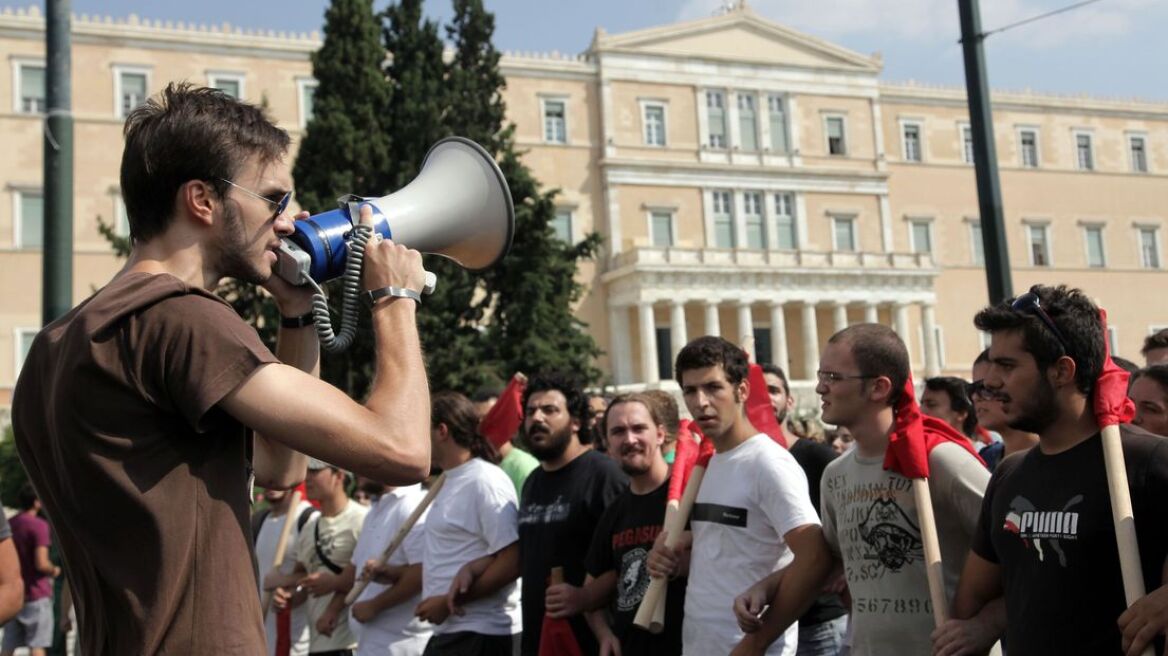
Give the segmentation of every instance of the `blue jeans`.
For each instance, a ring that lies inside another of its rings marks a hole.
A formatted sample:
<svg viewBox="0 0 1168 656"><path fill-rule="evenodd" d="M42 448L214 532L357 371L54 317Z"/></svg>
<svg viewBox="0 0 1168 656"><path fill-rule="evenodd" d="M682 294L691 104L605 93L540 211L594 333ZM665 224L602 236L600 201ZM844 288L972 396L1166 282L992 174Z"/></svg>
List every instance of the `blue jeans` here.
<svg viewBox="0 0 1168 656"><path fill-rule="evenodd" d="M812 625L799 625L799 638L796 656L837 656L844 642L847 625L847 616L843 615L835 619Z"/></svg>

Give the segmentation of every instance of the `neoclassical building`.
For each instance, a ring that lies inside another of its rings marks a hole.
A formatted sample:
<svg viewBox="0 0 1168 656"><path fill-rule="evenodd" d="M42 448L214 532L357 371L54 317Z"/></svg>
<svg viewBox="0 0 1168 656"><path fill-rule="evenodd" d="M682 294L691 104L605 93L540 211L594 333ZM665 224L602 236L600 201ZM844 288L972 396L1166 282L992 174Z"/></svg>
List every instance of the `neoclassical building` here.
<svg viewBox="0 0 1168 656"><path fill-rule="evenodd" d="M597 230L606 240L603 255L580 270L589 290L577 309L606 354L599 363L614 384L654 383L671 378L670 362L688 338L714 333L751 346L757 360L783 364L799 382L813 378L820 348L832 333L853 322L876 321L892 326L908 343L917 375L965 374L985 342L970 321L987 299L965 91L882 81L880 60L790 29L743 8L713 17L611 36L598 28L588 51L580 55L509 53L502 59L508 109L527 162L546 186L560 190L555 229L566 240ZM1168 304L1158 300L1168 283L1161 249L1168 207L1168 103L1002 92L992 98L1014 288L1055 281L1083 288L1109 310L1113 349L1133 359L1148 332L1168 324ZM166 23L142 18L78 17L74 19L73 76L76 129L74 301L80 301L120 267L97 231L97 217L126 230L117 181L124 113L173 79L194 80L267 105L282 125L298 138L311 116L314 81L308 55L320 46L319 36ZM10 154L0 164L0 269L0 405L7 405L21 360L39 324L44 20L34 9L0 12L0 49L10 65L0 68L0 138ZM387 190L336 190L374 195Z"/></svg>

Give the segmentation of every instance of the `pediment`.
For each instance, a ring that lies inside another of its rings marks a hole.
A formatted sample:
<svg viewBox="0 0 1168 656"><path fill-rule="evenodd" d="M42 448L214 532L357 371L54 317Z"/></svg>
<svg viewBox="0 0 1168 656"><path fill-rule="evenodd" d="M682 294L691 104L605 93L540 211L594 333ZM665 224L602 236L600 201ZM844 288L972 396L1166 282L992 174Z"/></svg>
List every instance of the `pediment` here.
<svg viewBox="0 0 1168 656"><path fill-rule="evenodd" d="M724 15L616 35L597 34L592 49L599 52L614 51L655 55L819 69L828 69L878 73L881 67L880 58L866 56L809 35L804 34L763 18L744 8Z"/></svg>

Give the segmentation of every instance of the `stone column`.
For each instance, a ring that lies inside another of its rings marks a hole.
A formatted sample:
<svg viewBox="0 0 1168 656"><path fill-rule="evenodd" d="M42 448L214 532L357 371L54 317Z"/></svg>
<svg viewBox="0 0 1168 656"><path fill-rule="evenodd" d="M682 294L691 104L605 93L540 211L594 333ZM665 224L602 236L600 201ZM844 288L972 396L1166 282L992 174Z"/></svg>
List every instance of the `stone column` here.
<svg viewBox="0 0 1168 656"><path fill-rule="evenodd" d="M939 350L936 338L935 321L935 308L933 303L926 302L921 305L921 316L924 348L925 352L925 368L926 376L932 377L940 374Z"/></svg>
<svg viewBox="0 0 1168 656"><path fill-rule="evenodd" d="M834 332L839 332L843 330L848 326L847 305L845 302L835 302L833 309Z"/></svg>
<svg viewBox="0 0 1168 656"><path fill-rule="evenodd" d="M804 379L809 380L814 380L818 369L818 358L819 354L818 331L815 307L814 302L804 301L801 310L801 317L804 351L803 357Z"/></svg>
<svg viewBox="0 0 1168 656"><path fill-rule="evenodd" d="M753 321L750 301L740 301L737 306L737 311L739 338L737 342L740 346L749 345L748 340L753 341ZM752 361L757 349L750 345Z"/></svg>
<svg viewBox="0 0 1168 656"><path fill-rule="evenodd" d="M782 367L786 372L789 368L789 357L786 339L786 333L784 308L782 303L773 303L770 307L771 335L771 353L775 364Z"/></svg>
<svg viewBox="0 0 1168 656"><path fill-rule="evenodd" d="M657 362L656 330L654 316L653 304L648 302L640 302L638 306L641 353L641 377L643 382L650 384L659 382Z"/></svg>
<svg viewBox="0 0 1168 656"><path fill-rule="evenodd" d="M900 302L894 303L893 314L893 329L900 337L905 344L906 348L911 355L912 351L911 342L908 325L908 304Z"/></svg>
<svg viewBox="0 0 1168 656"><path fill-rule="evenodd" d="M630 384L634 382L632 368L631 341L630 343L631 331L627 306L609 306L610 352L609 356L615 384L619 385Z"/></svg>
<svg viewBox="0 0 1168 656"><path fill-rule="evenodd" d="M705 314L705 331L707 335L714 336L720 336L721 332L720 328L719 313L719 308L718 301L712 300L706 301Z"/></svg>
<svg viewBox="0 0 1168 656"><path fill-rule="evenodd" d="M671 320L670 324L671 332L671 358L670 367L672 370L672 365L676 360L678 354L687 342L687 332L685 312L685 304L681 301L675 301L671 303Z"/></svg>
<svg viewBox="0 0 1168 656"><path fill-rule="evenodd" d="M878 304L874 302L869 302L865 304L865 323L879 323Z"/></svg>

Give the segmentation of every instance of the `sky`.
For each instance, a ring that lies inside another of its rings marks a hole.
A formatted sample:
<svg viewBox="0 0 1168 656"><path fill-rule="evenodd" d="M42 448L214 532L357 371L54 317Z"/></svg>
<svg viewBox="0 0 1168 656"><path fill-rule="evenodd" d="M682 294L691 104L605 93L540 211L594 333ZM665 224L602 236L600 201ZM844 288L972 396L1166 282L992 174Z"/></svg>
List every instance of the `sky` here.
<svg viewBox="0 0 1168 656"><path fill-rule="evenodd" d="M1050 93L1168 101L1168 41L1161 33L1168 20L1168 0L1100 0L1080 8L987 37L985 43L989 83L993 89L1012 90L1030 89ZM763 17L864 54L881 52L884 62L883 81L964 86L956 0L748 0L748 6ZM502 50L577 53L586 50L597 26L612 34L710 16L724 0L484 0L488 9L496 14L496 47ZM144 0L72 0L73 13L124 16L132 14L147 18L304 32L321 29L326 0L201 0L197 2L148 2ZM1076 3L1080 0L980 0L983 30L987 31ZM428 0L427 14L442 23L451 16L450 0ZM45 1L0 0L0 6L27 6ZM375 0L378 9L388 0Z"/></svg>

